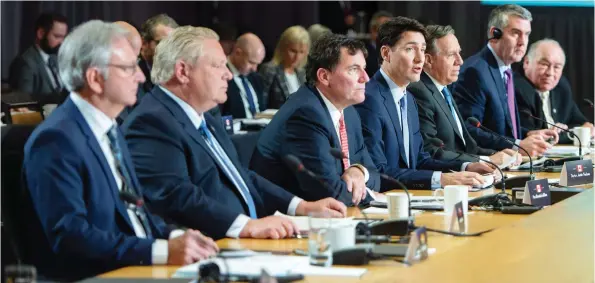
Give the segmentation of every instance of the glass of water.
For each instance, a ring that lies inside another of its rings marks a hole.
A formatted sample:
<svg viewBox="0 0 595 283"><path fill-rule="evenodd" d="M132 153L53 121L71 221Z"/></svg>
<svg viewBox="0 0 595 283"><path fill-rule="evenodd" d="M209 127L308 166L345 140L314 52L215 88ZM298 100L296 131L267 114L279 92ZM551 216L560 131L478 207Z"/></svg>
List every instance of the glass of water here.
<svg viewBox="0 0 595 283"><path fill-rule="evenodd" d="M331 223L331 215L323 212L317 212L308 214L309 225L308 246L309 261L311 265L328 267L332 266L332 248L327 237Z"/></svg>

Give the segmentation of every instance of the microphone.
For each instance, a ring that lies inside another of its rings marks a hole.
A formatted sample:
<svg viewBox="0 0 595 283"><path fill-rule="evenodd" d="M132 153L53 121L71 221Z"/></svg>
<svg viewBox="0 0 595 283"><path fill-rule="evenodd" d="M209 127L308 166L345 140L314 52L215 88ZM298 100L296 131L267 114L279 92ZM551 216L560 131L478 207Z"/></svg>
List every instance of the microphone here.
<svg viewBox="0 0 595 283"><path fill-rule="evenodd" d="M411 199L410 194L408 190L404 184L396 179L389 176L385 174L381 173L374 169L365 167L369 170L367 171L372 171L377 173L379 174L381 179L386 182L391 184L402 190L406 193L408 200L408 216L411 220L412 215L411 208ZM335 148L331 148L330 152L333 157L340 160L346 158L342 151L339 149Z"/></svg>
<svg viewBox="0 0 595 283"><path fill-rule="evenodd" d="M517 147L523 151L525 152L529 159L530 165L530 179L532 180L534 179L533 168L533 161L531 156L527 150L522 147L518 145L517 145L507 137L503 136L482 125L480 121L476 118L471 116L466 119L467 122L474 126L478 128L480 128L503 140L512 145Z"/></svg>
<svg viewBox="0 0 595 283"><path fill-rule="evenodd" d="M584 98L583 101L587 102L590 108L592 109L594 108L594 104L590 99L586 98Z"/></svg>
<svg viewBox="0 0 595 283"><path fill-rule="evenodd" d="M490 160L482 160L479 156L460 151L456 149L452 150L460 154L458 156L465 155L475 158L478 161L482 161L488 163L492 165L498 170L501 175L502 179L501 181L502 185L502 189L505 194L505 188L506 188L505 184L505 180L506 178L499 166ZM440 148L442 148L446 145L440 140L436 138L430 138L429 141L434 145Z"/></svg>
<svg viewBox="0 0 595 283"><path fill-rule="evenodd" d="M124 201L126 203L133 205L137 207L141 207L144 205L144 201L140 198L139 198L135 195L129 192L125 191L121 191L119 194L120 199Z"/></svg>
<svg viewBox="0 0 595 283"><path fill-rule="evenodd" d="M288 167L295 173L304 173L320 182L325 186L327 186L326 182L325 182L319 178L316 174L306 168L305 167L299 158L294 155L290 154L283 156L283 160Z"/></svg>
<svg viewBox="0 0 595 283"><path fill-rule="evenodd" d="M577 139L579 143L579 155L578 160L582 160L582 143L579 137L573 132L551 123L544 119L542 119L533 115L532 114L529 110L525 109L521 112L526 115L536 120L538 120L544 122L549 125L557 128L567 133L569 133ZM564 158L565 160L569 161L576 160L576 158L572 157L568 159Z"/></svg>
<svg viewBox="0 0 595 283"><path fill-rule="evenodd" d="M147 219L146 214L142 211L142 207L148 210L146 206L144 206L144 202L142 198L137 196L131 192L125 190L121 190L119 194L120 199L126 203L130 206L132 206L133 210L141 222L144 227L147 238L152 238L152 230Z"/></svg>

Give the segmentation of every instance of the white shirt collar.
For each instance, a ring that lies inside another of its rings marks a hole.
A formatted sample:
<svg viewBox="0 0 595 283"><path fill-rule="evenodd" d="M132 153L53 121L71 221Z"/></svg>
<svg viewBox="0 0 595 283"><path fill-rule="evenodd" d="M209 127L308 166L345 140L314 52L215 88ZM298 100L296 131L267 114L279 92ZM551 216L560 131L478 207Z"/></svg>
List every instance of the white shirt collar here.
<svg viewBox="0 0 595 283"><path fill-rule="evenodd" d="M200 129L199 128L203 122L204 118L204 115L199 113L187 103L178 97L162 86L158 85L161 90L178 104L186 114L193 124L196 129Z"/></svg>
<svg viewBox="0 0 595 283"><path fill-rule="evenodd" d="M492 53L496 60L502 77L506 76L505 75L505 71L511 68L511 66L509 65L505 65L504 63L498 56L489 44L487 46L488 48Z"/></svg>
<svg viewBox="0 0 595 283"><path fill-rule="evenodd" d="M234 77L240 76L241 75L237 69L231 62L228 57L228 64L229 68L232 73Z"/></svg>
<svg viewBox="0 0 595 283"><path fill-rule="evenodd" d="M329 112L334 126L338 128L339 121L343 113L335 107L318 88L317 89L320 94Z"/></svg>
<svg viewBox="0 0 595 283"><path fill-rule="evenodd" d="M36 48L40 54L42 58L46 65L47 63L48 65L48 62L50 55L46 53L37 45L36 44Z"/></svg>
<svg viewBox="0 0 595 283"><path fill-rule="evenodd" d="M70 92L70 98L79 110L95 136L98 141L106 137L106 135L113 126L117 126L115 119L112 119L100 110L82 98L79 94L75 92Z"/></svg>
<svg viewBox="0 0 595 283"><path fill-rule="evenodd" d="M405 89L401 89L395 82L393 82L391 78L380 68L380 70L381 74L387 83L391 92L394 97L396 101L400 101L405 94L406 90L406 87Z"/></svg>
<svg viewBox="0 0 595 283"><path fill-rule="evenodd" d="M432 81L439 91L439 92L443 92L442 91L445 87L445 86L437 82L438 81L434 79L429 73L425 72L424 72Z"/></svg>

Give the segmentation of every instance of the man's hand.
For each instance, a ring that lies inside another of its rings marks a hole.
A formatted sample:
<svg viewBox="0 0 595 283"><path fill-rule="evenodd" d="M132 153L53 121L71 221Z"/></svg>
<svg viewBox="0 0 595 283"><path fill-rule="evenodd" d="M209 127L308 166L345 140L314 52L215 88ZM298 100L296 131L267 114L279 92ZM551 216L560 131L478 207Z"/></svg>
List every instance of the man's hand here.
<svg viewBox="0 0 595 283"><path fill-rule="evenodd" d="M533 134L528 136L520 142L520 146L527 150L531 156L542 155L544 152L552 147L552 145L546 142L542 136L537 134ZM525 151L521 151L522 154L526 155Z"/></svg>
<svg viewBox="0 0 595 283"><path fill-rule="evenodd" d="M555 123L555 125L566 130L568 130L568 126L562 123ZM551 128L554 129L559 135L562 131L562 130L558 128L554 127Z"/></svg>
<svg viewBox="0 0 595 283"><path fill-rule="evenodd" d="M168 241L168 259L167 261L168 265L185 265L214 256L219 250L218 246L210 237L206 237L199 231L189 229L183 235L173 238Z"/></svg>
<svg viewBox="0 0 595 283"><path fill-rule="evenodd" d="M487 163L479 162L475 162L468 164L466 168L466 171L479 173L481 174L492 173L495 169Z"/></svg>
<svg viewBox="0 0 595 283"><path fill-rule="evenodd" d="M303 215L305 216L313 212L320 212L330 217L334 217L338 218L346 216L347 209L345 205L341 202L329 197L318 201L314 202L301 201L298 205L296 209L296 215Z"/></svg>
<svg viewBox="0 0 595 283"><path fill-rule="evenodd" d="M468 172L466 171L464 172L446 173L442 173L440 182L443 187L449 185L467 185L471 186L478 185L482 185L484 181L483 177L479 174L474 172Z"/></svg>
<svg viewBox="0 0 595 283"><path fill-rule="evenodd" d="M527 134L527 138L531 136L538 135L542 137L544 141L546 141L551 138L555 139L554 140L553 144L557 144L559 140L559 136L557 131L553 129L543 129L541 130L537 130L529 131Z"/></svg>
<svg viewBox="0 0 595 283"><path fill-rule="evenodd" d="M517 152L511 149L505 149L503 150L498 152L490 156L489 157L491 162L498 164L498 165L502 165L503 164L505 159L510 158L508 157L513 156L518 153Z"/></svg>
<svg viewBox="0 0 595 283"><path fill-rule="evenodd" d="M342 174L341 178L347 185L347 189L352 195L352 202L357 206L360 202L360 201L364 199L366 195L366 191L365 178L364 174L359 168L355 167L350 167Z"/></svg>
<svg viewBox="0 0 595 283"><path fill-rule="evenodd" d="M264 239L268 238L273 239L279 239L289 237L295 234L299 230L295 223L288 218L283 216L270 216L259 219L255 219L249 220L240 233L240 238L255 238Z"/></svg>

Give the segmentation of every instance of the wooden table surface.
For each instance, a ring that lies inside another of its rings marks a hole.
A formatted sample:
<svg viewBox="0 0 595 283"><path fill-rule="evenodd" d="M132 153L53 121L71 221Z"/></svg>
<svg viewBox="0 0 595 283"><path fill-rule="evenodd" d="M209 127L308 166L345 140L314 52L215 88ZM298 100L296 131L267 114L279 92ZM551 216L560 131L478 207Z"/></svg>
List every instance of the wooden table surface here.
<svg viewBox="0 0 595 283"><path fill-rule="evenodd" d="M492 229L496 229L479 237L456 237L429 232L428 237L428 246L437 250L426 261L410 266L406 266L396 261L386 260L373 261L366 267L368 271L360 278L308 276L303 282L404 282L593 282L594 222L594 195L592 189L581 193L536 213L529 215L508 215L495 212L474 211L468 215L468 233ZM283 251L291 251L298 248L307 250L307 239L262 240L254 239L223 239L217 242L220 248ZM134 266L123 268L100 275L104 278L169 278L180 266ZM447 217L440 213L425 212L415 217L415 225L438 229L448 230ZM558 178L560 173L538 173L536 178ZM350 207L348 216L361 217L360 211ZM415 195L429 195L431 191L411 191ZM368 215L377 218L387 215Z"/></svg>

